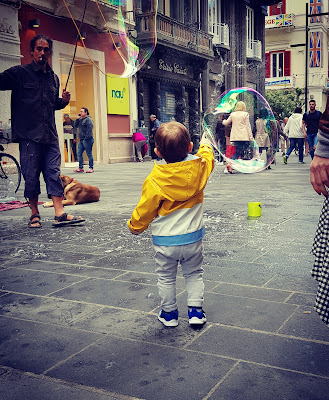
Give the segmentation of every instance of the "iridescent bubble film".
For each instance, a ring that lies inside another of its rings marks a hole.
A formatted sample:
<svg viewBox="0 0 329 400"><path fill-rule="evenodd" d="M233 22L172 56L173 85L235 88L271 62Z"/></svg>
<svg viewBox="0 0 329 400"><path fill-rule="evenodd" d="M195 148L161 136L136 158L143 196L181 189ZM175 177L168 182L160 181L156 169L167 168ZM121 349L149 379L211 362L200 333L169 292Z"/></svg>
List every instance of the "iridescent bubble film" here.
<svg viewBox="0 0 329 400"><path fill-rule="evenodd" d="M226 162L226 166L230 166L234 170L244 173L250 173L259 172L265 169L273 162L278 144L278 135L277 122L269 105L265 98L255 90L250 88L243 87L232 89L222 94L215 104L215 106L207 111L204 117L204 127L207 137Z"/></svg>
<svg viewBox="0 0 329 400"><path fill-rule="evenodd" d="M122 77L130 77L140 70L153 53L156 45L156 28L157 6L157 0L143 0L142 2L129 0L103 0L104 2L116 7L114 7L116 15L112 16L110 22L107 21L100 9L99 10L113 42L113 46L123 62L124 68L120 75Z"/></svg>
<svg viewBox="0 0 329 400"><path fill-rule="evenodd" d="M133 76L137 71L141 69L152 54L156 45L156 29L157 7L157 0L145 0L141 1L125 0L92 0L100 16L95 18L99 21L98 34L98 40L105 48L105 53L108 58L109 74L100 69L89 54L87 40L86 44L82 33L85 16L88 15L87 0L85 4L83 16L77 16L77 10L64 0L62 0L77 32L77 37L80 41L91 63L105 75L112 77L118 77L127 78Z"/></svg>

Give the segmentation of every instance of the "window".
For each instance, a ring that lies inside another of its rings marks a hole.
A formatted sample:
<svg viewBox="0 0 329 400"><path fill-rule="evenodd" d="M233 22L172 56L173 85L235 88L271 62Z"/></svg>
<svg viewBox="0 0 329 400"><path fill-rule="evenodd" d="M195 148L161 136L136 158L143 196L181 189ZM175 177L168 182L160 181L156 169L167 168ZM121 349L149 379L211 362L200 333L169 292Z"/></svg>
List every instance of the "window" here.
<svg viewBox="0 0 329 400"><path fill-rule="evenodd" d="M271 63L272 67L271 76L274 77L281 77L283 76L284 68L284 53L282 52L278 52L280 53L272 53L271 56Z"/></svg>
<svg viewBox="0 0 329 400"><path fill-rule="evenodd" d="M210 34L217 34L218 36L218 27L221 21L220 18L220 4L221 3L216 0L209 0L208 6L209 14L209 28L208 30Z"/></svg>
<svg viewBox="0 0 329 400"><path fill-rule="evenodd" d="M291 52L289 51L279 51L275 52L265 53L265 78L274 78L286 76L291 76L290 62Z"/></svg>
<svg viewBox="0 0 329 400"><path fill-rule="evenodd" d="M279 2L278 3L273 5L269 7L269 14L270 16L275 15L286 14L286 0L283 0Z"/></svg>
<svg viewBox="0 0 329 400"><path fill-rule="evenodd" d="M254 36L254 10L249 7L245 7L247 8L247 47L248 49L252 49L253 47L252 42L253 44Z"/></svg>

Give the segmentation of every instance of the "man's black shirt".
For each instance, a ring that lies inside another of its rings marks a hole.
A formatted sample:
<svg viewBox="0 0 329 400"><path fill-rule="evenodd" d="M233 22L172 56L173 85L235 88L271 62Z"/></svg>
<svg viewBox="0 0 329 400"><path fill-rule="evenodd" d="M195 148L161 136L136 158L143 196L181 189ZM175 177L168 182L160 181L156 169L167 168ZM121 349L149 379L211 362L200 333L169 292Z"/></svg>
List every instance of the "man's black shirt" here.
<svg viewBox="0 0 329 400"><path fill-rule="evenodd" d="M320 111L316 110L312 113L310 112L304 113L303 118L304 122L305 121L307 128L307 134L317 134L318 132L319 125L319 121L321 117L322 113Z"/></svg>
<svg viewBox="0 0 329 400"><path fill-rule="evenodd" d="M12 90L11 103L12 134L14 143L26 139L32 140L38 143L58 143L58 137L55 122L55 110L63 109L68 103L59 98L59 80L48 64L45 73L38 64L33 61L31 64L15 66L6 70L0 74L0 90Z"/></svg>

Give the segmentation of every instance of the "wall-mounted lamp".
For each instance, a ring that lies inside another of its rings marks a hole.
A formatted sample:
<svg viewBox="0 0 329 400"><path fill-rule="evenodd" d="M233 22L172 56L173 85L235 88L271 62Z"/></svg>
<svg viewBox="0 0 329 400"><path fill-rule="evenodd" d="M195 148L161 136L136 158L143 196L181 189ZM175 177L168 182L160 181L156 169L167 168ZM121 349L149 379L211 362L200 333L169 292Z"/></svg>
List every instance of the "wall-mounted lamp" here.
<svg viewBox="0 0 329 400"><path fill-rule="evenodd" d="M135 30L130 30L128 31L132 38L133 37L135 39L136 39L138 35L137 30L133 29Z"/></svg>
<svg viewBox="0 0 329 400"><path fill-rule="evenodd" d="M81 32L81 38L85 40L87 35L86 32Z"/></svg>
<svg viewBox="0 0 329 400"><path fill-rule="evenodd" d="M38 19L31 19L33 20L29 20L29 28L32 29L39 28L40 26L40 20Z"/></svg>

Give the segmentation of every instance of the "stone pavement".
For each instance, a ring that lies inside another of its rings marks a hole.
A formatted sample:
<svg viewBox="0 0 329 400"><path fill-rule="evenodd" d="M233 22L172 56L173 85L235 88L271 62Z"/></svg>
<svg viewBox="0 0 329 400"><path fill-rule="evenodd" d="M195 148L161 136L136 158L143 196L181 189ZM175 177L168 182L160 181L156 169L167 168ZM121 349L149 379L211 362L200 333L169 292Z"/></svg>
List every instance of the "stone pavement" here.
<svg viewBox="0 0 329 400"><path fill-rule="evenodd" d="M32 399L37 400L72 399L76 400L135 399L162 400L197 400L202 399L233 400L316 400L329 399L329 330L312 308L317 286L310 274L313 259L310 250L323 199L314 192L309 182L309 156L306 165L298 165L296 156L291 156L287 165L283 164L279 153L277 166L258 174L219 175L224 167L216 167L205 191L205 218L207 233L205 240L205 305L208 321L202 329L194 330L188 326L184 282L180 272L177 282L180 322L177 328L164 328L156 318L159 307L150 231L138 236L131 235L126 226L126 222L139 199L143 180L152 168L152 162L96 166L96 173L75 175L80 181L97 185L101 191L101 200L97 203L66 207L69 211L87 218L86 224L52 229L53 209L41 209L43 228L33 230L27 228L29 210L25 208L1 212L0 321L0 372L1 398L8 400ZM262 201L263 214L259 219L247 219L249 201ZM63 173L73 176L72 167L63 169ZM20 188L18 198L23 200L23 192Z"/></svg>

